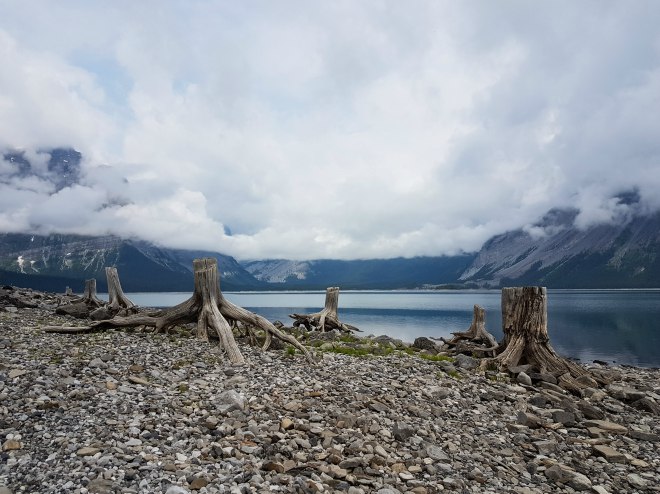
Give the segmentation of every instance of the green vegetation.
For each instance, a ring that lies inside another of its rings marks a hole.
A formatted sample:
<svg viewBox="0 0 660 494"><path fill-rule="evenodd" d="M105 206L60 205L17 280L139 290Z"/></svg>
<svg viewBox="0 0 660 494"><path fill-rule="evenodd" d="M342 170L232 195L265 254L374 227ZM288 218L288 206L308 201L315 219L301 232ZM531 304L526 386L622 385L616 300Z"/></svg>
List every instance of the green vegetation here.
<svg viewBox="0 0 660 494"><path fill-rule="evenodd" d="M461 374L456 370L453 370L445 373L448 375L453 378L459 380L463 379L462 378Z"/></svg>
<svg viewBox="0 0 660 494"><path fill-rule="evenodd" d="M332 346L334 347L326 351L330 351L328 352L358 357L364 357L369 355L373 355L373 352L368 349L364 348L357 348L345 346Z"/></svg>
<svg viewBox="0 0 660 494"><path fill-rule="evenodd" d="M422 353L421 353L417 355L419 356L419 357L425 360L436 362L444 361L449 362L454 362L455 359L451 357L444 355L434 355Z"/></svg>

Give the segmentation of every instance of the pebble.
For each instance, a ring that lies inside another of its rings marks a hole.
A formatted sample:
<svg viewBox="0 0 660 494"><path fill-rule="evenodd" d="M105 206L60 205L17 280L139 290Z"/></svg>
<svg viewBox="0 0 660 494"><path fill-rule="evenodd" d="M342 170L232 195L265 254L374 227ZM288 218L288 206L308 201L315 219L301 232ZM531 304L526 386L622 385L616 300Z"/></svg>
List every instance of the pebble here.
<svg viewBox="0 0 660 494"><path fill-rule="evenodd" d="M44 334L38 328L47 320L52 325L73 324L67 316L54 315L51 308L20 308L13 312L0 312L0 338L11 351L0 351L0 494L21 492L124 493L207 494L261 492L336 492L389 494L455 492L527 493L591 491L599 494L646 491L658 485L654 478L660 470L660 425L654 407L660 396L660 370L590 364L595 370L610 373L612 386L586 391L580 399L565 392L551 375L533 373L528 368L490 378L467 356L449 365L460 370L460 379L446 374L447 365L399 352L377 357L359 358L327 352L318 366L311 366L299 355L276 349L265 353L239 342L247 365L233 367L219 351L194 337L117 331L77 335ZM47 293L38 303L56 305Z"/></svg>

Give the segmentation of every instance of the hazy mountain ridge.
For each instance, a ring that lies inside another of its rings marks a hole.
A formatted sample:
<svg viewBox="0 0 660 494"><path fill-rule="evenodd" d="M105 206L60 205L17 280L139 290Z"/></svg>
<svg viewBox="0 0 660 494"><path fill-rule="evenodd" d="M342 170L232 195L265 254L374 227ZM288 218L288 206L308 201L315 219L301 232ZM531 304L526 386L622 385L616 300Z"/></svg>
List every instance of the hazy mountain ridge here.
<svg viewBox="0 0 660 494"><path fill-rule="evenodd" d="M186 291L192 289L192 259L211 256L218 258L222 287L227 290L292 289L320 289L335 285L348 289L381 289L414 288L453 285L492 287L509 285L539 284L556 288L647 288L660 286L660 213L633 216L621 222L595 225L582 230L573 225L577 212L572 210L553 210L535 226L498 235L487 241L479 252L457 256L359 260L315 260L307 261L267 260L238 263L233 257L206 251L167 249L139 240L125 240L115 236L92 237L53 234L47 236L20 234L0 234L0 282L62 290L65 283L79 291L85 278L96 277L101 291L105 284L104 266L117 266L126 291Z"/></svg>
<svg viewBox="0 0 660 494"><path fill-rule="evenodd" d="M0 234L0 283L8 283L14 280L39 288L41 283L47 283L50 290L52 284L66 282L75 290L82 290L82 280L95 277L101 290L105 289L105 266L114 266L118 268L123 288L128 291L190 291L193 285L192 260L198 257L218 257L223 286L228 289L254 289L264 285L254 278L232 257L205 251L188 251L162 248L141 240L127 240L113 236L91 237L72 235L54 235Z"/></svg>
<svg viewBox="0 0 660 494"><path fill-rule="evenodd" d="M559 288L609 288L660 287L660 212L648 215L636 215L619 222L599 224L583 229L575 227L571 221L553 225L548 234L537 236L522 229L498 235L486 242L470 266L460 277L460 281L496 286L516 284L539 284ZM575 211L563 211L564 218L575 217Z"/></svg>
<svg viewBox="0 0 660 494"><path fill-rule="evenodd" d="M278 288L318 289L333 285L348 289L382 289L417 288L425 285L454 284L461 274L471 263L476 254L466 254L457 256L427 257L360 260L315 260L301 262L297 261L275 260L252 261L242 264L256 278L268 282L271 287Z"/></svg>

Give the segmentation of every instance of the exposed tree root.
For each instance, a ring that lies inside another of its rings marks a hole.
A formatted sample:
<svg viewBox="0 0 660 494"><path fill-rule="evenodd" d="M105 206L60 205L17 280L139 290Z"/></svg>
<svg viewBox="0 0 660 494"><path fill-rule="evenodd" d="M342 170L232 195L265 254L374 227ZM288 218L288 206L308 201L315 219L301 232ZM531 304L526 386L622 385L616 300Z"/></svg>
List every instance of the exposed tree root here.
<svg viewBox="0 0 660 494"><path fill-rule="evenodd" d="M493 335L488 332L485 328L485 309L477 305L474 305L472 322L468 330L464 332L456 332L451 334L455 335L449 340L441 339L450 349L457 353L473 353L479 356L495 356L497 350L499 346Z"/></svg>
<svg viewBox="0 0 660 494"><path fill-rule="evenodd" d="M339 287L328 287L326 290L325 307L321 311L310 314L292 314L288 316L295 320L292 326L298 327L302 324L307 330L330 331L336 329L346 332L356 331L360 331L357 327L342 323L338 317L338 307Z"/></svg>
<svg viewBox="0 0 660 494"><path fill-rule="evenodd" d="M290 344L304 354L308 361L314 362L307 349L292 336L282 332L266 319L233 304L225 299L219 288L217 260L213 258L193 260L195 287L191 297L180 304L156 314L138 314L99 321L84 327L66 327L50 326L43 329L50 333L81 333L99 331L114 328L123 328L143 326L154 328L156 332L164 332L177 325L197 322L197 337L206 340L218 340L227 353L232 362L239 364L245 361L235 341L230 321L239 321L246 325L263 330L266 336L263 349L269 348L273 336Z"/></svg>
<svg viewBox="0 0 660 494"><path fill-rule="evenodd" d="M547 323L547 299L545 287L513 287L502 289L502 311L504 342L496 358L482 360L482 368L495 368L506 371L521 365L530 365L539 372L552 374L557 377L560 385L572 393L578 394L586 387L586 383L595 381L603 384L602 379L591 375L588 371L579 365L557 355L549 342Z"/></svg>

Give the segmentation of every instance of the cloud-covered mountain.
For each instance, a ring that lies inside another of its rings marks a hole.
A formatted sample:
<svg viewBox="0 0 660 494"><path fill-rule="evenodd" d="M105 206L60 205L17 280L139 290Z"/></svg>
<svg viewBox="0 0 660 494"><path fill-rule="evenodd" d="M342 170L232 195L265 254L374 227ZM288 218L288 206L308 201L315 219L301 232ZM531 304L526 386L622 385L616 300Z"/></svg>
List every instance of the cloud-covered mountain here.
<svg viewBox="0 0 660 494"><path fill-rule="evenodd" d="M222 287L228 290L262 289L264 285L254 278L230 256L204 251L190 251L161 248L147 242L136 240L125 240L114 236L92 237L57 234L46 236L19 234L0 234L0 283L63 291L65 286L70 286L76 291L81 291L85 279L96 278L100 290L105 289L105 266L117 266L123 288L128 291L190 291L193 287L192 259L202 257L214 257L218 258Z"/></svg>
<svg viewBox="0 0 660 494"><path fill-rule="evenodd" d="M636 210L638 196L634 192L613 198L619 206L620 217L613 221L585 227L579 225L579 211L574 209L552 210L536 224L495 236L486 242L478 253L458 256L358 261L299 261L269 260L244 263L246 269L258 279L276 286L317 288L335 283L348 288L399 288L441 285L495 287L517 285L541 285L558 288L631 288L660 287L660 213L645 214Z"/></svg>
<svg viewBox="0 0 660 494"><path fill-rule="evenodd" d="M0 158L0 185L6 193L0 194L0 216L4 208L15 211L4 227L25 221L19 231L30 230L38 234L14 233L0 235L0 282L62 289L63 284L74 284L88 277L97 277L102 287L105 279L103 268L109 265L117 266L127 290L187 290L192 284L191 263L194 258L212 255L220 258L223 286L229 289L320 289L334 284L347 288L408 288L435 285L501 286L509 284L541 284L552 287L656 287L660 278L660 214L648 208L637 187L610 196L596 208L576 207L550 210L539 222L492 236L477 252L457 255L357 260L256 260L240 264L232 257L218 254L212 249L223 250L222 245L213 241L212 226L190 209L196 198L185 194L170 205L158 202L141 206L131 202L130 184L114 174L104 174L104 170L83 173L82 154L68 147L34 151L5 150ZM161 228L159 220L148 221L145 227L134 221L136 215L151 215L164 208L172 215L193 218L191 230L178 231L174 222ZM118 221L125 226L114 235L76 235L79 219L95 225L94 231L113 231L110 227ZM157 229L160 233L155 238L167 238L174 247L191 243L211 247L205 250L158 247L153 234ZM35 204L26 217L25 208L16 207L9 192L29 195ZM110 183L115 193L96 197L95 190ZM302 252L306 244L303 239L296 242ZM221 237L234 238L224 231ZM337 241L330 235L326 243ZM49 234L53 230L67 234Z"/></svg>
<svg viewBox="0 0 660 494"><path fill-rule="evenodd" d="M333 285L348 289L383 289L416 288L429 285L450 284L455 283L474 258L474 253L454 256L362 260L315 260L302 262L298 261L274 260L254 261L243 263L244 267L256 278L275 286L303 289L318 289Z"/></svg>
<svg viewBox="0 0 660 494"><path fill-rule="evenodd" d="M82 154L72 148L56 148L31 152L23 150L7 150L3 153L0 165L3 169L0 175L0 183L19 186L34 186L39 182L47 188L52 187L51 193L55 193L67 187L77 184L80 178Z"/></svg>
<svg viewBox="0 0 660 494"><path fill-rule="evenodd" d="M576 226L577 210L552 210L537 224L492 237L478 253L450 256L360 260L318 260L306 261L272 260L251 261L240 264L232 257L212 252L161 248L145 241L121 239L113 236L87 237L68 235L35 236L22 234L0 234L0 283L9 283L61 291L65 285L82 286L82 279L96 277L102 290L105 282L104 266L117 266L125 289L131 291L189 291L192 287L192 259L213 256L219 259L222 287L227 290L320 289L336 285L346 289L388 289L442 286L491 287L535 284L558 288L644 288L660 286L660 213L632 215L619 221L581 228Z"/></svg>
<svg viewBox="0 0 660 494"><path fill-rule="evenodd" d="M553 210L538 224L528 229L521 229L498 235L486 242L470 266L460 277L461 281L494 286L536 284L560 288L607 288L660 287L660 213L636 215L613 222L579 228L574 225L577 210Z"/></svg>

